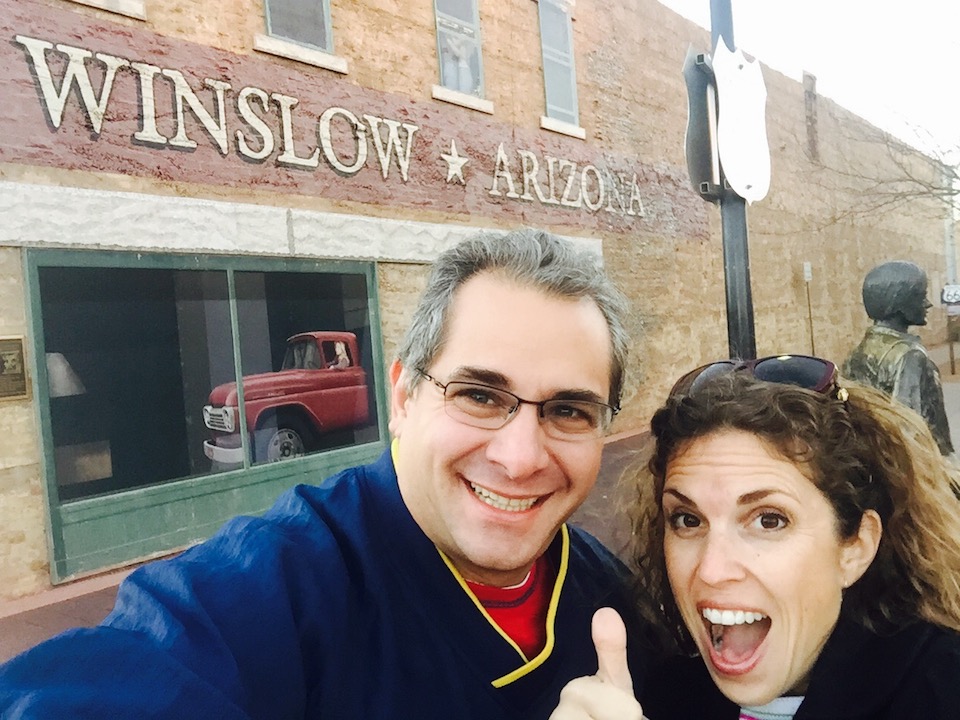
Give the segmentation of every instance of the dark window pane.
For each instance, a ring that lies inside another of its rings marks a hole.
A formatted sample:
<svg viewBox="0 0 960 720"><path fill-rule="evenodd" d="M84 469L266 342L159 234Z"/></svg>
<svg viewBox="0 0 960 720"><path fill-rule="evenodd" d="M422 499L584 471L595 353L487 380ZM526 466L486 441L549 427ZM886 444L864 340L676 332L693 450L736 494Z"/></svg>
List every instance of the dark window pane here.
<svg viewBox="0 0 960 720"><path fill-rule="evenodd" d="M483 98L482 63L479 28L475 0L436 0L436 14L438 49L440 64L440 82L444 87Z"/></svg>
<svg viewBox="0 0 960 720"><path fill-rule="evenodd" d="M481 95L480 80L480 52L478 44L464 35L448 31L440 31L441 63L441 84L445 87L465 93L477 95Z"/></svg>
<svg viewBox="0 0 960 720"><path fill-rule="evenodd" d="M61 501L149 485L210 472L202 444L206 433L201 414L209 384L233 373L226 277L223 272L102 268L40 267L39 276L57 482Z"/></svg>
<svg viewBox="0 0 960 720"><path fill-rule="evenodd" d="M540 24L542 40L545 46L567 54L571 53L569 38L569 28L570 22L569 15L560 8L548 2L540 2L539 6L540 10Z"/></svg>
<svg viewBox="0 0 960 720"><path fill-rule="evenodd" d="M436 11L450 16L472 26L476 20L476 11L475 0L436 0Z"/></svg>
<svg viewBox="0 0 960 720"><path fill-rule="evenodd" d="M324 0L267 0L268 22L269 33L273 36L311 45L327 51L331 51L327 28L325 4Z"/></svg>
<svg viewBox="0 0 960 720"><path fill-rule="evenodd" d="M242 440L226 272L165 269L42 267L38 270L57 487L62 502L111 493L239 467L249 452L257 463L379 439L366 275L341 273L241 272L234 274L249 436Z"/></svg>
<svg viewBox="0 0 960 720"><path fill-rule="evenodd" d="M542 48L547 111L547 115L556 119L576 124L578 119L572 39L571 20L568 13L554 3L542 0L539 4L540 27Z"/></svg>
<svg viewBox="0 0 960 720"><path fill-rule="evenodd" d="M544 65L544 72L548 107L575 115L574 110L575 99L569 66L545 58Z"/></svg>

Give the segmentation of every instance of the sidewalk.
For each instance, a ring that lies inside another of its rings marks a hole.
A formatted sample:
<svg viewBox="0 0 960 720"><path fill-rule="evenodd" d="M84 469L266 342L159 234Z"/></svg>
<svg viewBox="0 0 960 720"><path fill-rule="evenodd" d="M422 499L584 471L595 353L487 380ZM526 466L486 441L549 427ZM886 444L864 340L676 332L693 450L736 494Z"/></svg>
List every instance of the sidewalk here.
<svg viewBox="0 0 960 720"><path fill-rule="evenodd" d="M123 570L63 585L33 596L0 604L0 662L64 630L74 627L95 625L103 619L113 606L117 587L130 570Z"/></svg>
<svg viewBox="0 0 960 720"><path fill-rule="evenodd" d="M96 625L112 608L118 584L129 571L120 571L61 586L26 599L0 604L0 662L43 640L71 627ZM641 456L649 437L647 433L612 436L605 447L598 482L588 499L571 519L572 523L583 526L618 554L624 554L629 541L630 529L622 509L629 500L629 492L618 481L630 464ZM950 374L949 347L945 344L930 349L930 353L940 368L946 407L955 448L960 448L960 347L956 348L956 375Z"/></svg>

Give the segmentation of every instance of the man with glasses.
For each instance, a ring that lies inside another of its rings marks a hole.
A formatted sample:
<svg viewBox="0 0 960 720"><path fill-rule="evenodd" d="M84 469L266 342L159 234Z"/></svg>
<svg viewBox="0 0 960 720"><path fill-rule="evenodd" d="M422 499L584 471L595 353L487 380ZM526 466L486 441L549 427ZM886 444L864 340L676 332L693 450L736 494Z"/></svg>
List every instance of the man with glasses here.
<svg viewBox="0 0 960 720"><path fill-rule="evenodd" d="M142 567L121 586L117 607L100 628L49 641L0 669L0 715L16 706L20 717L199 718L397 718L423 720L457 717L533 720L550 716L567 681L598 672L590 617L601 606L613 606L632 625L629 671L641 683L646 665L645 629L625 588L625 568L594 538L565 524L598 479L604 435L619 407L627 348L624 299L597 266L597 258L543 232L529 230L467 240L439 256L390 373L392 447L373 465L349 469L318 487L303 485L285 494L263 518L234 520L210 540L175 559Z"/></svg>

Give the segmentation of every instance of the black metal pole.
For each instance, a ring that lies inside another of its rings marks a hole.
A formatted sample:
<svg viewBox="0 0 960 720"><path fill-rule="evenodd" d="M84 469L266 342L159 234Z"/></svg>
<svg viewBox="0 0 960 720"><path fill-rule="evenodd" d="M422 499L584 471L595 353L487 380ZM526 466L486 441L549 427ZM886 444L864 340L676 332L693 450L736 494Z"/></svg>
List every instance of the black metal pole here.
<svg viewBox="0 0 960 720"><path fill-rule="evenodd" d="M721 175L722 196L720 201L726 294L729 355L734 358L751 359L756 358L756 346L749 263L748 240L745 200L728 188ZM710 0L711 16L711 30L714 54L719 42L724 41L730 51L735 50L735 46L731 4L730 0ZM722 95L718 99L722 113Z"/></svg>
<svg viewBox="0 0 960 720"><path fill-rule="evenodd" d="M747 235L745 200L732 191L725 188L720 202L721 210L726 297L729 353L731 357L745 359L756 359L756 348Z"/></svg>
<svg viewBox="0 0 960 720"><path fill-rule="evenodd" d="M731 51L735 49L731 3L730 0L710 0L711 20L711 27L712 47L715 52L720 36L725 37L727 46Z"/></svg>

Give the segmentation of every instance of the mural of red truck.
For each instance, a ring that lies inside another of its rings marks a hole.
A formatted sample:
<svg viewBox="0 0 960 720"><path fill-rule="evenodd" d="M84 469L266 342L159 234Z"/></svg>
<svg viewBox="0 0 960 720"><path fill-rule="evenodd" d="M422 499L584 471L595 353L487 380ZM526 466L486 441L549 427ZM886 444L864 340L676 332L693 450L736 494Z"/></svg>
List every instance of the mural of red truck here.
<svg viewBox="0 0 960 720"><path fill-rule="evenodd" d="M279 371L244 376L242 382L247 430L250 434L254 463L270 462L299 456L317 449L325 435L338 430L360 427L369 422L368 384L366 373L359 363L359 353L356 336L351 332L314 331L299 333L288 339L285 355ZM212 462L226 466L243 464L243 448L241 444L237 386L236 382L219 385L210 392L208 405L203 408L203 421L213 436L204 443L204 452Z"/></svg>

